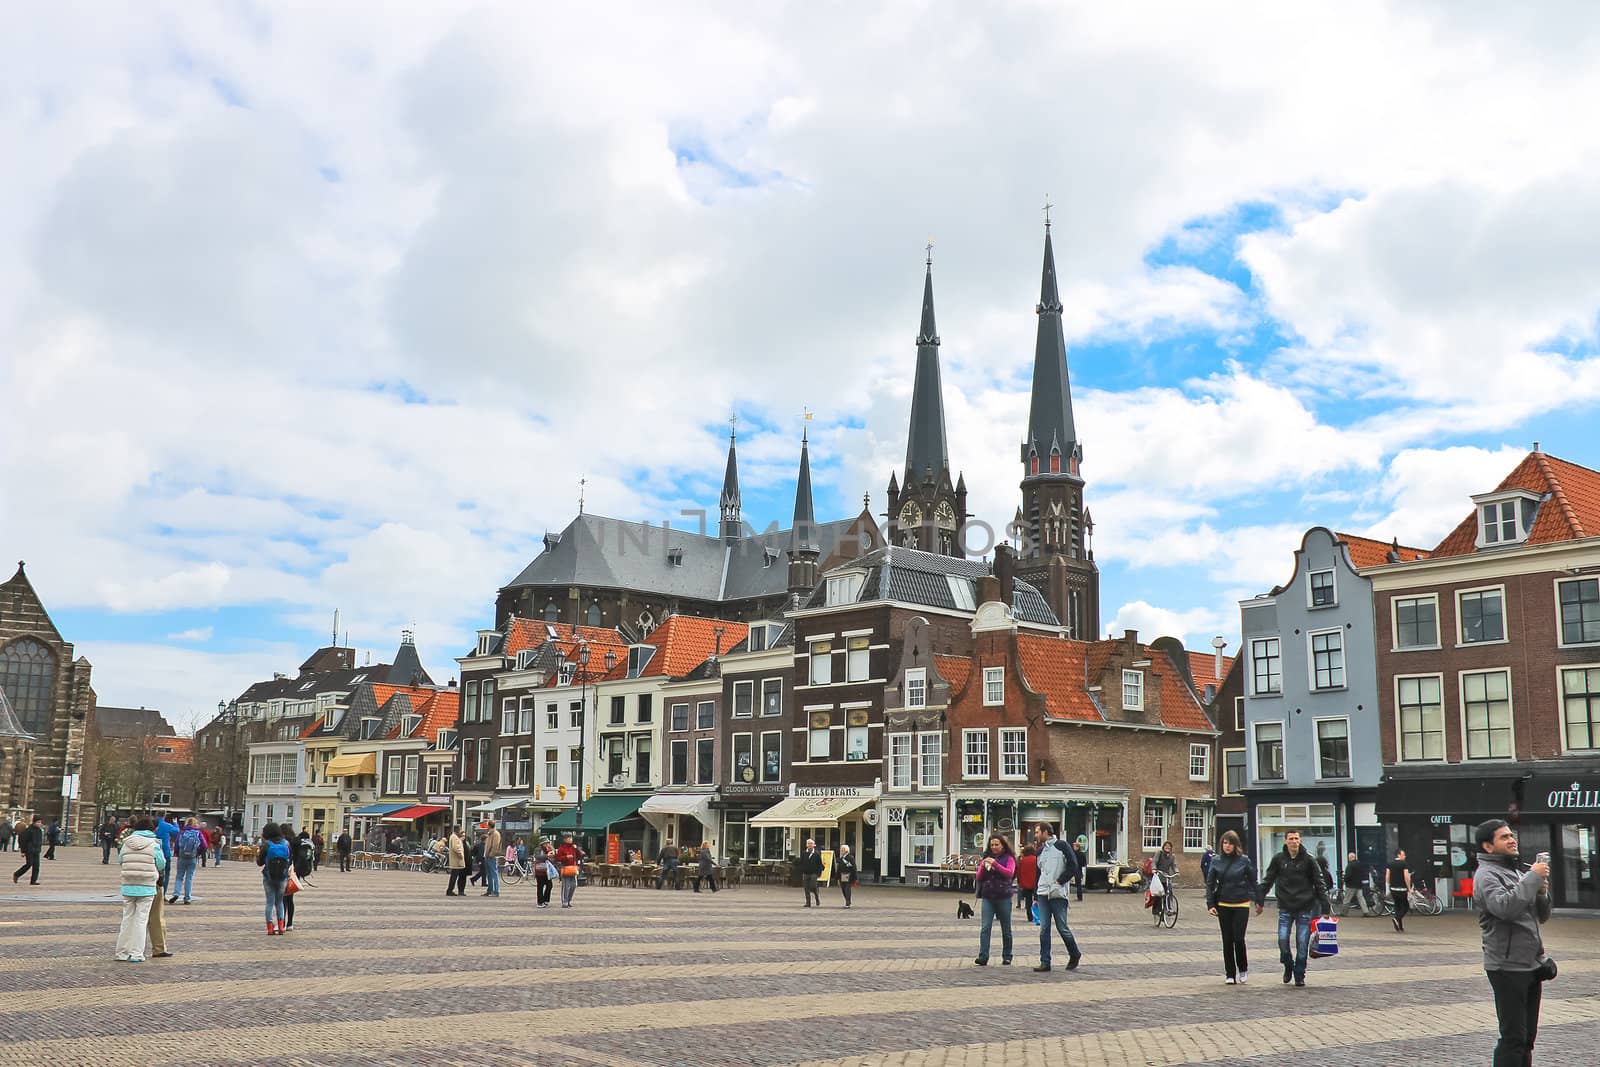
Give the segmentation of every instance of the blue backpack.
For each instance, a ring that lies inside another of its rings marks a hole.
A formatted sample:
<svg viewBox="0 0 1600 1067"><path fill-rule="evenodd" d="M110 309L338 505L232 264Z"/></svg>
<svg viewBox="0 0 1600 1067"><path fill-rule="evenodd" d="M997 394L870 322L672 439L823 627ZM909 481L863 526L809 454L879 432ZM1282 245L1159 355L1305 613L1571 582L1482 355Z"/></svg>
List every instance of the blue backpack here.
<svg viewBox="0 0 1600 1067"><path fill-rule="evenodd" d="M195 858L201 848L202 838L200 831L195 828L186 828L180 835L178 841L178 855L183 858Z"/></svg>

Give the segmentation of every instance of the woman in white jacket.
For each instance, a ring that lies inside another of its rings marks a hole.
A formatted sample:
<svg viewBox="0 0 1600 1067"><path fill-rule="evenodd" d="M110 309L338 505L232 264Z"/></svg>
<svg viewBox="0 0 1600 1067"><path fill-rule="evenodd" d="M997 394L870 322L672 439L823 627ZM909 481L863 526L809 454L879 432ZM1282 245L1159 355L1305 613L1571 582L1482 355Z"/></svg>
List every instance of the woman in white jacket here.
<svg viewBox="0 0 1600 1067"><path fill-rule="evenodd" d="M166 865L166 858L148 817L138 816L132 822L131 830L118 849L123 908L115 958L123 962L144 962L147 922L155 895L160 891L158 885L160 873Z"/></svg>

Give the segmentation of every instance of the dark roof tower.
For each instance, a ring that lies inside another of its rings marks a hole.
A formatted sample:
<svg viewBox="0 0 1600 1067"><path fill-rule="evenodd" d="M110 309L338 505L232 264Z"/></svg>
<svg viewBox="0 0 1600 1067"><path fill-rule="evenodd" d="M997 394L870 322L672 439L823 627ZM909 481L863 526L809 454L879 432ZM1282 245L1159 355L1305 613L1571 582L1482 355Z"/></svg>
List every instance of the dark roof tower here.
<svg viewBox="0 0 1600 1067"><path fill-rule="evenodd" d="M395 655L393 663L387 670L385 677L386 684L409 686L426 686L434 684L423 666L415 646L413 630L407 629L402 631L400 645Z"/></svg>
<svg viewBox="0 0 1600 1067"><path fill-rule="evenodd" d="M736 424L730 419L730 435L724 483L720 499L720 536L725 543L731 545L742 536L741 501L738 479L736 448Z"/></svg>
<svg viewBox="0 0 1600 1067"><path fill-rule="evenodd" d="M803 430L801 451L789 548L787 553L789 560L789 592L797 594L809 593L816 583L820 545L816 534L808 449L808 432Z"/></svg>
<svg viewBox="0 0 1600 1067"><path fill-rule="evenodd" d="M1063 307L1060 298L1049 222L1047 216L1040 298L1036 311L1038 319L1028 430L1021 446L1021 457L1026 473L1039 473L1030 457L1039 457L1038 468L1048 469L1050 456L1053 450L1061 457L1060 468L1075 473L1081 458L1081 448L1076 438L1062 319Z"/></svg>
<svg viewBox="0 0 1600 1067"><path fill-rule="evenodd" d="M936 329L931 272L931 245L927 260L920 326L916 341L917 354L906 456L906 473L902 486L908 487L930 476L936 478L949 467L939 356L940 340Z"/></svg>

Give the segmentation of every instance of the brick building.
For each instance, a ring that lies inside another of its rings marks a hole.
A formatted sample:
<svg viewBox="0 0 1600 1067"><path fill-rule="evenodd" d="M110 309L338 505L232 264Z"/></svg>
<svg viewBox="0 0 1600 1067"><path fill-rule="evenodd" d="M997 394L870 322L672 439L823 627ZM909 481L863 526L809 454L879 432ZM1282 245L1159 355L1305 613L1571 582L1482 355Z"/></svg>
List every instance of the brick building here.
<svg viewBox="0 0 1600 1067"><path fill-rule="evenodd" d="M85 787L67 811L62 788L64 776L82 771L80 781L92 786L93 766L85 768L88 721L96 705L89 660L78 656L53 624L20 561L15 575L0 586L0 689L4 689L19 726L31 739L30 774L15 773L17 781L32 780L28 795L18 795L12 813L30 817L37 814L49 822L69 818L63 829L82 833L95 825L97 813ZM21 744L15 739L2 751Z"/></svg>
<svg viewBox="0 0 1600 1067"><path fill-rule="evenodd" d="M1405 847L1412 862L1443 881L1470 875L1473 859L1472 826L1486 817L1510 817L1518 822L1523 853L1552 852L1552 895L1557 906L1600 908L1600 661L1600 473L1534 450L1492 490L1472 497L1473 511L1423 560L1368 568L1375 593L1378 671L1385 772L1376 800L1390 848Z"/></svg>

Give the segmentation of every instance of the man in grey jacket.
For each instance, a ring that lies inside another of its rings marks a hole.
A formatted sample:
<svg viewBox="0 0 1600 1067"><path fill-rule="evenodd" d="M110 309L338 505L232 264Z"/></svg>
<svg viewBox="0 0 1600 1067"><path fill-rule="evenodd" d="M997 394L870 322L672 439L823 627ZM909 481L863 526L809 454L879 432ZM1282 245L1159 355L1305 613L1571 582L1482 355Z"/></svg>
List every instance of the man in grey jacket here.
<svg viewBox="0 0 1600 1067"><path fill-rule="evenodd" d="M1040 823L1035 832L1038 869L1037 900L1039 910L1040 940L1040 964L1033 969L1037 972L1049 972L1052 968L1052 924L1061 937L1068 951L1067 971L1078 969L1082 953L1068 922L1068 895L1071 889L1074 860L1069 849L1054 836L1049 825Z"/></svg>
<svg viewBox="0 0 1600 1067"><path fill-rule="evenodd" d="M1540 926L1551 917L1551 904L1548 892L1549 864L1538 861L1525 870L1521 866L1516 834L1503 819L1481 823L1474 835L1480 849L1473 894L1482 930L1484 965L1494 996L1500 1036L1493 1055L1493 1067L1524 1067L1531 1064L1541 1002L1540 964L1544 956Z"/></svg>

